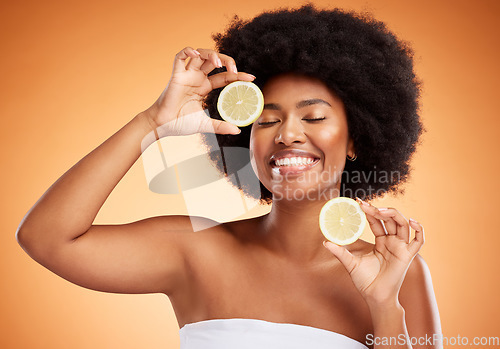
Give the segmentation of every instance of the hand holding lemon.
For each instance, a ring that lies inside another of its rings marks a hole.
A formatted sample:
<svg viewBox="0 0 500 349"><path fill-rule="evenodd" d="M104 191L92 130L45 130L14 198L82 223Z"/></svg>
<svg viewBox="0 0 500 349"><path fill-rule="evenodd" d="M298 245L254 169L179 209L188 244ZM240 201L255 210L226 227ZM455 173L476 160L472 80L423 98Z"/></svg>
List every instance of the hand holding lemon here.
<svg viewBox="0 0 500 349"><path fill-rule="evenodd" d="M337 197L327 202L322 209L320 215L320 227L322 232L329 241L323 244L339 259L349 273L354 284L369 305L377 306L389 302L397 303L399 291L410 264L424 243L424 234L423 227L413 219L407 220L400 212L393 208L378 208L358 199L358 202L348 198ZM362 233L366 220L370 222L370 227L375 237L375 244L372 251L366 254L352 253L343 245L350 244L356 241ZM415 233L414 239L410 241L410 227L414 229Z"/></svg>
<svg viewBox="0 0 500 349"><path fill-rule="evenodd" d="M144 112L151 126L158 131L159 136L182 135L204 132L213 132L221 134L236 134L241 131L233 124L224 121L213 119L206 115L203 109L202 102L206 95L214 89L223 87L229 83L237 81L247 83L256 79L253 75L238 71L234 59L229 56L219 53L213 50L203 49L196 50L190 47L186 47L178 53L175 57L172 75L168 85L154 104ZM212 70L226 66L226 71L207 76ZM235 117L239 112L231 114ZM247 102L244 108L248 108ZM248 99L246 94L244 100Z"/></svg>

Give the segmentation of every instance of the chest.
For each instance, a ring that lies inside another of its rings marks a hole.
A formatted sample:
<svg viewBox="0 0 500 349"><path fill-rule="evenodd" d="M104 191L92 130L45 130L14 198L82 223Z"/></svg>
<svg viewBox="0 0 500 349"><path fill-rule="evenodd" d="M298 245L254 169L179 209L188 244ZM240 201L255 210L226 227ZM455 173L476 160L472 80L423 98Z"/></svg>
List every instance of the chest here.
<svg viewBox="0 0 500 349"><path fill-rule="evenodd" d="M186 319L186 323L217 318L240 318L259 319L275 322L285 322L311 326L345 334L353 338L362 338L371 331L371 323L369 311L365 303L354 286L343 266L335 261L317 267L306 267L272 258L263 254L233 254L227 252L223 255L205 256L191 265L189 290L185 304L191 309L183 313L190 314L191 319Z"/></svg>

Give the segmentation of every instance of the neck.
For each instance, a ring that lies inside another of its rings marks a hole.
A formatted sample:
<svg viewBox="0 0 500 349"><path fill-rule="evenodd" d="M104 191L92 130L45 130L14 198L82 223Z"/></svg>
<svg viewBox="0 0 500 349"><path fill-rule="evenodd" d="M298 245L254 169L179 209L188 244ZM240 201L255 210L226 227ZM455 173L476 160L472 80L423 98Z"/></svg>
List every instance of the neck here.
<svg viewBox="0 0 500 349"><path fill-rule="evenodd" d="M324 261L326 257L331 257L322 244L325 239L320 230L319 223L319 216L321 209L326 201L310 200L293 201L291 200L279 200L273 202L271 212L262 218L260 230L264 235L267 246L278 254L295 261L302 263L311 263Z"/></svg>

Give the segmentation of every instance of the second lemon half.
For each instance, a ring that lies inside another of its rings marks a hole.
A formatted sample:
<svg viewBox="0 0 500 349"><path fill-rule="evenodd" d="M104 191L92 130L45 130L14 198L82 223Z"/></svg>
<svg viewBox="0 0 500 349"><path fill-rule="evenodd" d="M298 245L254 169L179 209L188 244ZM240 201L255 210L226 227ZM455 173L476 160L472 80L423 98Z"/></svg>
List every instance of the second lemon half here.
<svg viewBox="0 0 500 349"><path fill-rule="evenodd" d="M366 216L356 201L352 199L344 197L337 197L327 202L321 210L319 218L320 228L324 236L329 240L339 245L346 245L355 242L361 235L366 224Z"/></svg>

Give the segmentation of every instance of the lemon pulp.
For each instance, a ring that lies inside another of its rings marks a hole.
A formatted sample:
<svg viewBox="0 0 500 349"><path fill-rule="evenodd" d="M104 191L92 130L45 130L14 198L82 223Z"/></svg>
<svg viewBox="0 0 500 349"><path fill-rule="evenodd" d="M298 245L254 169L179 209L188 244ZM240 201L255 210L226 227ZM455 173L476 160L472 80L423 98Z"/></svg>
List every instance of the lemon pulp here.
<svg viewBox="0 0 500 349"><path fill-rule="evenodd" d="M361 235L366 224L366 218L365 214L361 209L358 203L352 199L344 197L337 197L327 202L323 207L320 213L319 222L320 220L320 228L324 236L329 240L340 245L346 245L355 242Z"/></svg>
<svg viewBox="0 0 500 349"><path fill-rule="evenodd" d="M260 115L263 109L264 99L261 91L258 86L250 82L240 81L236 81L226 86L221 92L218 99L217 108L222 119L237 126L247 126L254 122Z"/></svg>

